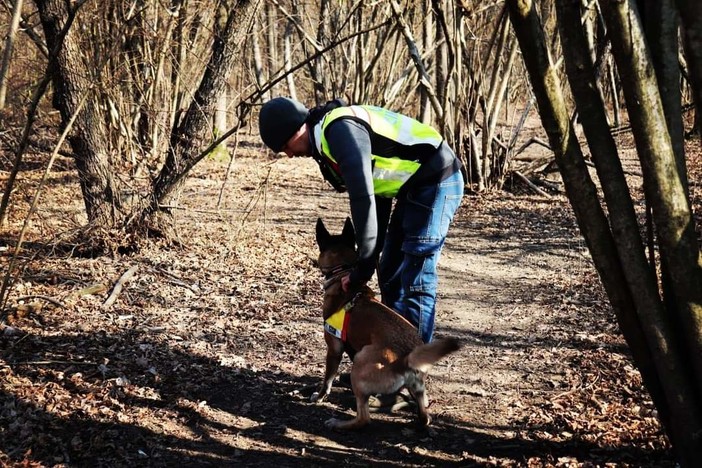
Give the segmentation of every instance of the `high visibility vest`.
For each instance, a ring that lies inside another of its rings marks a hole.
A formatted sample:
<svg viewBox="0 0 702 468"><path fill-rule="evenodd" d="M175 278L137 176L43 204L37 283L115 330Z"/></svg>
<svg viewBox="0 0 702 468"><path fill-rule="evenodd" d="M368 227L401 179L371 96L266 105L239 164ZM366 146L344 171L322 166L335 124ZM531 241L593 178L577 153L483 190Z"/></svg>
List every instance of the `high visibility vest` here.
<svg viewBox="0 0 702 468"><path fill-rule="evenodd" d="M336 177L339 184L343 185L338 163L330 152L325 130L331 123L340 118L349 118L357 121L364 125L369 131L387 138L401 145L410 146L419 144L430 145L437 150L444 140L437 130L412 118L375 106L359 106L355 105L336 108L326 114L314 128L314 139L317 151L325 160ZM379 155L371 154L374 195L391 198L396 196L402 186L417 170L421 166L419 161L402 159L398 156Z"/></svg>

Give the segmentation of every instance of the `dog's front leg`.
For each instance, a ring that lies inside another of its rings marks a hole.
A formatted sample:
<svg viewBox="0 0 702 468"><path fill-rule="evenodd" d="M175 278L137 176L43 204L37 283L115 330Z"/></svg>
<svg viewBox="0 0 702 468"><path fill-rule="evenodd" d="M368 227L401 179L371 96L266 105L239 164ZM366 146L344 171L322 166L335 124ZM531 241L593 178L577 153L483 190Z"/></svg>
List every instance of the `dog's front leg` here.
<svg viewBox="0 0 702 468"><path fill-rule="evenodd" d="M310 399L313 402L322 402L330 393L333 380L337 373L343 354L343 342L339 339L325 332L325 339L327 346L326 363L325 376L318 392L313 393Z"/></svg>

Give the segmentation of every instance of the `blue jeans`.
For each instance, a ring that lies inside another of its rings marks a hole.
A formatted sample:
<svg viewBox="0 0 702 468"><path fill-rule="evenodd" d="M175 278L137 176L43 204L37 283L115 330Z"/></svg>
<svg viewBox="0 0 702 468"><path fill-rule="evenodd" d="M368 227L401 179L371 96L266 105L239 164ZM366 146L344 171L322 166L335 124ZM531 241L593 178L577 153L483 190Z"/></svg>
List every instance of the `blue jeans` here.
<svg viewBox="0 0 702 468"><path fill-rule="evenodd" d="M418 334L425 343L430 342L434 333L435 306L438 280L437 273L437 264L451 222L463 196L464 182L460 170L438 184L415 187L411 188L403 197L398 198L390 220L378 269L378 277L383 303L395 310L418 328Z"/></svg>

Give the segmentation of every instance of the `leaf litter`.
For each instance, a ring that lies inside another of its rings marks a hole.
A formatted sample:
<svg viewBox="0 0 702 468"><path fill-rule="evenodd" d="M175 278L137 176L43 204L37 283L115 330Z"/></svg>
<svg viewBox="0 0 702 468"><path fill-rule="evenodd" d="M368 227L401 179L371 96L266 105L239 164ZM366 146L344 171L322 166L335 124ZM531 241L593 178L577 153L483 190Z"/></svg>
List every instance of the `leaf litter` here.
<svg viewBox="0 0 702 468"><path fill-rule="evenodd" d="M10 466L163 466L186 465L302 466L353 465L422 466L674 466L673 456L584 249L567 203L561 195L546 200L527 193L467 195L450 234L442 262L437 334L455 334L465 342L464 350L438 366L429 384L434 425L428 430L417 430L411 412L375 414L368 430L349 434L330 432L323 426L327 418L352 416L351 390L335 387L329 401L315 406L307 401L322 377L325 351L320 318L321 280L315 266L314 224L318 215L340 227L347 210L344 196L328 192L308 161L268 160L253 156L236 158L233 175L223 188L225 164L203 161L187 184L177 217L182 247L147 243L131 254L84 258L47 251L46 233L70 228L65 221L81 217L72 201L78 191L76 183L51 185L31 240L23 250L21 272L9 296L13 312L0 337L0 463ZM1 241L10 245L23 216L20 202ZM138 267L110 306L104 305L118 279L132 267ZM212 194L225 191L221 206ZM0 252L7 262L12 248ZM22 177L37 177L29 170Z"/></svg>

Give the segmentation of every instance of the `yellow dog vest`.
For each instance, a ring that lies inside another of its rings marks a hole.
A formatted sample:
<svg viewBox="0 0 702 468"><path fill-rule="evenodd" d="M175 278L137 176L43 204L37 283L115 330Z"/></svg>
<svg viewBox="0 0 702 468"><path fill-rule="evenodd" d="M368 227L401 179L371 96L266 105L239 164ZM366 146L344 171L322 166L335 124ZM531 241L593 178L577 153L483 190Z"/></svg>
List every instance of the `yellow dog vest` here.
<svg viewBox="0 0 702 468"><path fill-rule="evenodd" d="M349 311L353 306L352 301L346 304L339 310L327 318L324 323L324 328L326 332L340 339L345 343L347 339L347 335L348 325L351 315Z"/></svg>

